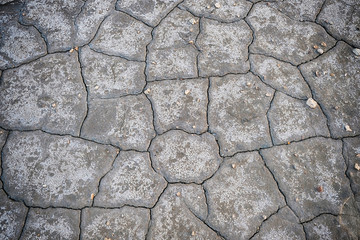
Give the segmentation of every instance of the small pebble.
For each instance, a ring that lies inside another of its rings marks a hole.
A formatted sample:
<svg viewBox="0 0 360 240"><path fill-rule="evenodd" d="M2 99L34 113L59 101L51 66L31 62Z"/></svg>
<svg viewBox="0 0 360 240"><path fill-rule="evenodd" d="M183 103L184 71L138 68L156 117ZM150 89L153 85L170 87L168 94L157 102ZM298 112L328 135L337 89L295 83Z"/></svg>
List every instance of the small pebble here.
<svg viewBox="0 0 360 240"><path fill-rule="evenodd" d="M358 171L360 171L360 165L357 163L355 163L354 168Z"/></svg>
<svg viewBox="0 0 360 240"><path fill-rule="evenodd" d="M268 97L271 97L272 96L271 93L266 93L267 98Z"/></svg>
<svg viewBox="0 0 360 240"><path fill-rule="evenodd" d="M69 51L71 54L74 50L75 49L70 49Z"/></svg>
<svg viewBox="0 0 360 240"><path fill-rule="evenodd" d="M176 196L180 197L182 195L180 194L182 193L178 192L177 191Z"/></svg>
<svg viewBox="0 0 360 240"><path fill-rule="evenodd" d="M194 129L197 127L194 125L191 127Z"/></svg>
<svg viewBox="0 0 360 240"><path fill-rule="evenodd" d="M318 49L320 47L318 45L314 45L313 47L314 49Z"/></svg>
<svg viewBox="0 0 360 240"><path fill-rule="evenodd" d="M345 125L345 129L347 132L351 132L352 130L349 125Z"/></svg>
<svg viewBox="0 0 360 240"><path fill-rule="evenodd" d="M205 8L210 9L211 6L209 5Z"/></svg>
<svg viewBox="0 0 360 240"><path fill-rule="evenodd" d="M154 61L151 63L154 65L156 65L156 62Z"/></svg>
<svg viewBox="0 0 360 240"><path fill-rule="evenodd" d="M54 109L56 107L56 103L53 103L52 106Z"/></svg>
<svg viewBox="0 0 360 240"><path fill-rule="evenodd" d="M146 94L150 94L151 90L150 88L147 89L143 92Z"/></svg>
<svg viewBox="0 0 360 240"><path fill-rule="evenodd" d="M338 110L340 108L337 106L335 106L335 110Z"/></svg>
<svg viewBox="0 0 360 240"><path fill-rule="evenodd" d="M306 103L309 107L314 109L315 108L316 108L318 104L317 103L313 98L309 98L306 102Z"/></svg>
<svg viewBox="0 0 360 240"><path fill-rule="evenodd" d="M191 24L196 24L196 20L195 19L191 19L189 20Z"/></svg>
<svg viewBox="0 0 360 240"><path fill-rule="evenodd" d="M296 157L298 157L298 154L296 153L292 154Z"/></svg>
<svg viewBox="0 0 360 240"><path fill-rule="evenodd" d="M317 51L319 54L323 54L324 53L323 49L319 48L318 47Z"/></svg>
<svg viewBox="0 0 360 240"><path fill-rule="evenodd" d="M43 186L44 188L48 186L46 185L45 183Z"/></svg>
<svg viewBox="0 0 360 240"><path fill-rule="evenodd" d="M321 42L321 46L326 47L328 45L324 42Z"/></svg>
<svg viewBox="0 0 360 240"><path fill-rule="evenodd" d="M93 200L95 196L95 194L93 192L91 195L91 200Z"/></svg>
<svg viewBox="0 0 360 240"><path fill-rule="evenodd" d="M321 73L318 71L316 71L315 74L318 78L319 77L321 76Z"/></svg>
<svg viewBox="0 0 360 240"><path fill-rule="evenodd" d="M355 55L360 56L360 49L356 48L355 48L352 50Z"/></svg>
<svg viewBox="0 0 360 240"><path fill-rule="evenodd" d="M236 164L232 163L234 164L231 165L234 170L236 168Z"/></svg>
<svg viewBox="0 0 360 240"><path fill-rule="evenodd" d="M81 97L83 95L79 94L78 93L78 97Z"/></svg>
<svg viewBox="0 0 360 240"><path fill-rule="evenodd" d="M267 219L266 215L263 215L262 217L265 221Z"/></svg>
<svg viewBox="0 0 360 240"><path fill-rule="evenodd" d="M330 73L330 76L333 77L336 75L334 73Z"/></svg>
<svg viewBox="0 0 360 240"><path fill-rule="evenodd" d="M246 83L247 86L251 86L251 83L249 82Z"/></svg>
<svg viewBox="0 0 360 240"><path fill-rule="evenodd" d="M360 153L355 156L359 158L360 158Z"/></svg>
<svg viewBox="0 0 360 240"><path fill-rule="evenodd" d="M215 7L218 8L222 7L221 6L220 3L215 3Z"/></svg>
<svg viewBox="0 0 360 240"><path fill-rule="evenodd" d="M187 95L190 93L190 89L189 91L188 89L184 91L184 94Z"/></svg>
<svg viewBox="0 0 360 240"><path fill-rule="evenodd" d="M322 186L318 186L317 189L318 192L323 192L323 187Z"/></svg>
<svg viewBox="0 0 360 240"><path fill-rule="evenodd" d="M77 52L79 49L79 47L77 46L74 48Z"/></svg>
<svg viewBox="0 0 360 240"><path fill-rule="evenodd" d="M110 221L106 221L106 225L109 226L110 225Z"/></svg>
<svg viewBox="0 0 360 240"><path fill-rule="evenodd" d="M194 41L192 40L189 41L190 44L194 44Z"/></svg>
<svg viewBox="0 0 360 240"><path fill-rule="evenodd" d="M192 231L191 235L194 236L196 235L195 231Z"/></svg>

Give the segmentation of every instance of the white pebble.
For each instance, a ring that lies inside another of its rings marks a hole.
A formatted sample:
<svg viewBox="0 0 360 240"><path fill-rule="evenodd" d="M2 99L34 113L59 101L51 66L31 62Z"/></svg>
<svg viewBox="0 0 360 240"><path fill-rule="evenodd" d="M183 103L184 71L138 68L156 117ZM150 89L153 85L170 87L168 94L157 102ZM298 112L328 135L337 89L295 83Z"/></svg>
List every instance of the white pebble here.
<svg viewBox="0 0 360 240"><path fill-rule="evenodd" d="M323 49L319 48L318 47L317 51L319 54L323 54L324 53Z"/></svg>
<svg viewBox="0 0 360 240"><path fill-rule="evenodd" d="M307 105L311 108L316 108L317 104L318 105L316 101L312 98L309 98L306 102Z"/></svg>
<svg viewBox="0 0 360 240"><path fill-rule="evenodd" d="M349 125L345 125L345 129L347 132L351 132L352 130Z"/></svg>
<svg viewBox="0 0 360 240"><path fill-rule="evenodd" d="M218 8L222 7L221 6L220 3L215 3L215 7Z"/></svg>
<svg viewBox="0 0 360 240"><path fill-rule="evenodd" d="M360 49L356 48L355 48L352 50L355 55L360 56Z"/></svg>

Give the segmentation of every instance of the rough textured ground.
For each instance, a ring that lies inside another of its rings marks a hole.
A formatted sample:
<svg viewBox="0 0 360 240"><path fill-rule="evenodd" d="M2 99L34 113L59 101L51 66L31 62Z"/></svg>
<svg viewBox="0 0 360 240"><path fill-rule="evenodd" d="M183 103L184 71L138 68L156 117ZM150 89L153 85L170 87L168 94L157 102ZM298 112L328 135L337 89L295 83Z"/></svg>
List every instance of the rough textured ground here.
<svg viewBox="0 0 360 240"><path fill-rule="evenodd" d="M0 224L0 240L25 239L102 239L106 240L125 239L249 239L282 240L297 239L360 240L360 52L360 2L356 0L79 0L0 0Z"/></svg>

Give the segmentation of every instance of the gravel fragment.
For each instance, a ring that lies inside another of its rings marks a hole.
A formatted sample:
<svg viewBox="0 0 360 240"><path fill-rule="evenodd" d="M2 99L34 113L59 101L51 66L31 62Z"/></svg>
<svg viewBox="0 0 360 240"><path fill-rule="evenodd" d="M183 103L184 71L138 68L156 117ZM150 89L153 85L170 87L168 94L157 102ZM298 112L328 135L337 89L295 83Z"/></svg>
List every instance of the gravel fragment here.
<svg viewBox="0 0 360 240"><path fill-rule="evenodd" d="M306 103L309 107L314 109L315 108L319 105L317 103L313 98L309 98L306 102Z"/></svg>

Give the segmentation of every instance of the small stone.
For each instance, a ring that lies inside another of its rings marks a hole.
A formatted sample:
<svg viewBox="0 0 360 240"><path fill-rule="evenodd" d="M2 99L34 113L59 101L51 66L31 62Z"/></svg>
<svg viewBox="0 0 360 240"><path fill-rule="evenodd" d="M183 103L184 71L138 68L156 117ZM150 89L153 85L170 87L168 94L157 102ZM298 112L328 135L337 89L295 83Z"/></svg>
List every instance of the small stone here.
<svg viewBox="0 0 360 240"><path fill-rule="evenodd" d="M296 157L298 157L298 154L296 153L292 154Z"/></svg>
<svg viewBox="0 0 360 240"><path fill-rule="evenodd" d="M315 74L317 77L320 77L321 75L320 71L316 71Z"/></svg>
<svg viewBox="0 0 360 240"><path fill-rule="evenodd" d="M91 195L91 200L93 200L95 196L95 194L93 192Z"/></svg>
<svg viewBox="0 0 360 240"><path fill-rule="evenodd" d="M251 86L251 83L249 82L246 83L247 86Z"/></svg>
<svg viewBox="0 0 360 240"><path fill-rule="evenodd" d="M352 50L355 55L360 56L360 49L356 48L355 48Z"/></svg>
<svg viewBox="0 0 360 240"><path fill-rule="evenodd" d="M79 97L83 96L79 93L78 96Z"/></svg>
<svg viewBox="0 0 360 240"><path fill-rule="evenodd" d="M360 165L357 163L355 163L354 168L358 171L360 171Z"/></svg>
<svg viewBox="0 0 360 240"><path fill-rule="evenodd" d="M330 76L333 77L336 75L334 73L330 73Z"/></svg>
<svg viewBox="0 0 360 240"><path fill-rule="evenodd" d="M69 51L71 54L74 50L75 49L70 49Z"/></svg>
<svg viewBox="0 0 360 240"><path fill-rule="evenodd" d="M236 168L236 164L232 163L234 164L231 165L234 170Z"/></svg>
<svg viewBox="0 0 360 240"><path fill-rule="evenodd" d="M150 94L151 90L150 88L147 89L143 92L146 94Z"/></svg>
<svg viewBox="0 0 360 240"><path fill-rule="evenodd" d="M178 192L177 191L176 196L180 197L182 195L180 194L182 193Z"/></svg>
<svg viewBox="0 0 360 240"><path fill-rule="evenodd" d="M358 158L360 158L360 153L355 156Z"/></svg>
<svg viewBox="0 0 360 240"><path fill-rule="evenodd" d="M205 8L210 9L211 6L209 5Z"/></svg>
<svg viewBox="0 0 360 240"><path fill-rule="evenodd" d="M267 93L265 94L267 97L271 97L273 95L271 93Z"/></svg>
<svg viewBox="0 0 360 240"><path fill-rule="evenodd" d="M326 47L327 47L327 44L325 42L321 42L321 46Z"/></svg>
<svg viewBox="0 0 360 240"><path fill-rule="evenodd" d="M268 216L264 215L261 217L265 220L268 218L266 217Z"/></svg>
<svg viewBox="0 0 360 240"><path fill-rule="evenodd" d="M313 98L309 98L306 102L306 103L309 107L314 109L315 108L316 108L318 104L317 103Z"/></svg>
<svg viewBox="0 0 360 240"><path fill-rule="evenodd" d="M215 7L218 8L222 7L221 6L220 3L215 3Z"/></svg>
<svg viewBox="0 0 360 240"><path fill-rule="evenodd" d="M197 127L194 125L191 127L194 129Z"/></svg>
<svg viewBox="0 0 360 240"><path fill-rule="evenodd" d="M345 125L345 129L347 132L351 132L352 130L349 125Z"/></svg>
<svg viewBox="0 0 360 240"><path fill-rule="evenodd" d="M323 187L322 186L318 186L317 189L318 192L323 192Z"/></svg>
<svg viewBox="0 0 360 240"><path fill-rule="evenodd" d="M154 61L151 63L154 65L158 64Z"/></svg>
<svg viewBox="0 0 360 240"><path fill-rule="evenodd" d="M42 186L45 188L48 186L45 184Z"/></svg>
<svg viewBox="0 0 360 240"><path fill-rule="evenodd" d="M56 107L56 103L53 103L52 106L54 109Z"/></svg>
<svg viewBox="0 0 360 240"><path fill-rule="evenodd" d="M292 143L289 141L286 143L289 145Z"/></svg>
<svg viewBox="0 0 360 240"><path fill-rule="evenodd" d="M77 46L74 48L77 52L79 49L79 47Z"/></svg>
<svg viewBox="0 0 360 240"><path fill-rule="evenodd" d="M318 47L317 51L319 54L323 54L324 53L323 49L319 48Z"/></svg>
<svg viewBox="0 0 360 240"><path fill-rule="evenodd" d="M109 226L110 225L110 221L106 221L106 225Z"/></svg>
<svg viewBox="0 0 360 240"><path fill-rule="evenodd" d="M94 88L95 90L99 89L99 86L97 84Z"/></svg>
<svg viewBox="0 0 360 240"><path fill-rule="evenodd" d="M192 40L189 41L190 44L194 44L194 41Z"/></svg>
<svg viewBox="0 0 360 240"><path fill-rule="evenodd" d="M195 231L192 231L191 235L194 236L196 235Z"/></svg>
<svg viewBox="0 0 360 240"><path fill-rule="evenodd" d="M190 90L186 89L188 90L185 90L184 94L185 92L185 95L188 95L190 92Z"/></svg>
<svg viewBox="0 0 360 240"><path fill-rule="evenodd" d="M313 47L314 49L318 49L320 47L318 45L314 45Z"/></svg>

